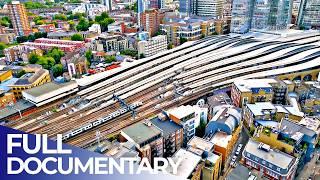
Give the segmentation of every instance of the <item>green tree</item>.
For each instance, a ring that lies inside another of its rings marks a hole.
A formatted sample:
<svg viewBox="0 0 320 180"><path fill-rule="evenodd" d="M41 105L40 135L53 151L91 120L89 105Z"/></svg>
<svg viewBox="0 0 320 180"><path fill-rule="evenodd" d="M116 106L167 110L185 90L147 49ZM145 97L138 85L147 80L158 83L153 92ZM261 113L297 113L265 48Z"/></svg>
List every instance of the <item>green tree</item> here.
<svg viewBox="0 0 320 180"><path fill-rule="evenodd" d="M38 54L32 53L29 55L29 63L31 64L35 64L39 61L40 57L41 56L36 55Z"/></svg>
<svg viewBox="0 0 320 180"><path fill-rule="evenodd" d="M67 16L63 14L56 14L54 17L55 20L59 20L66 21L67 20Z"/></svg>
<svg viewBox="0 0 320 180"><path fill-rule="evenodd" d="M48 52L46 56L48 57L52 57L55 61L56 64L59 64L60 62L61 56L62 58L65 54L62 50L56 47L54 48L53 48L49 51Z"/></svg>
<svg viewBox="0 0 320 180"><path fill-rule="evenodd" d="M180 45L188 41L186 38L180 37Z"/></svg>
<svg viewBox="0 0 320 180"><path fill-rule="evenodd" d="M91 62L93 55L91 50L87 50L89 51L86 51L85 56L88 61L88 62L92 63Z"/></svg>
<svg viewBox="0 0 320 180"><path fill-rule="evenodd" d="M69 22L68 20L69 27L70 25L70 30L74 30L75 26L75 25L74 21L70 20Z"/></svg>
<svg viewBox="0 0 320 180"><path fill-rule="evenodd" d="M3 50L8 47L7 46L5 43L1 42L0 43L0 57L3 57L4 55Z"/></svg>
<svg viewBox="0 0 320 180"><path fill-rule="evenodd" d="M169 43L167 48L170 49L174 48L173 47L173 44L171 43Z"/></svg>
<svg viewBox="0 0 320 180"><path fill-rule="evenodd" d="M55 77L57 77L62 75L63 73L63 68L62 64L57 64L55 65L51 68L54 78Z"/></svg>
<svg viewBox="0 0 320 180"><path fill-rule="evenodd" d="M121 50L120 54L125 55L126 55L133 57L137 57L138 53L138 51L134 50L126 49L122 51Z"/></svg>
<svg viewBox="0 0 320 180"><path fill-rule="evenodd" d="M95 19L96 22L100 24L101 28L102 31L106 31L109 24L113 23L114 21L114 19L110 18L108 14L106 12L102 12L100 16L96 16Z"/></svg>
<svg viewBox="0 0 320 180"><path fill-rule="evenodd" d="M43 56L41 57L40 57L36 64L38 64L42 66L44 68L48 70L50 70L52 66L53 67L55 64L55 59L51 57Z"/></svg>
<svg viewBox="0 0 320 180"><path fill-rule="evenodd" d="M0 24L3 26L12 28L12 24L10 18L6 16L2 17L0 20Z"/></svg>
<svg viewBox="0 0 320 180"><path fill-rule="evenodd" d="M201 137L203 137L205 134L206 123L202 120L201 119L200 124L196 129L196 134L195 132L196 136Z"/></svg>
<svg viewBox="0 0 320 180"><path fill-rule="evenodd" d="M29 1L24 3L26 9L37 9L44 8L48 8L48 6L46 6L46 5L39 2L35 2Z"/></svg>
<svg viewBox="0 0 320 180"><path fill-rule="evenodd" d="M105 56L105 62L108 63L112 63L112 62L116 61L116 57L114 56Z"/></svg>
<svg viewBox="0 0 320 180"><path fill-rule="evenodd" d="M71 40L74 41L83 41L84 40L81 34L75 34L71 36Z"/></svg>
<svg viewBox="0 0 320 180"><path fill-rule="evenodd" d="M17 73L16 77L19 78L23 76L25 73L26 75L26 71L25 70L21 70Z"/></svg>
<svg viewBox="0 0 320 180"><path fill-rule="evenodd" d="M143 53L139 55L141 56L139 57L140 59L145 58L145 55Z"/></svg>
<svg viewBox="0 0 320 180"><path fill-rule="evenodd" d="M86 19L82 18L81 18L77 26L76 27L77 30L80 31L87 31L89 27L89 23Z"/></svg>

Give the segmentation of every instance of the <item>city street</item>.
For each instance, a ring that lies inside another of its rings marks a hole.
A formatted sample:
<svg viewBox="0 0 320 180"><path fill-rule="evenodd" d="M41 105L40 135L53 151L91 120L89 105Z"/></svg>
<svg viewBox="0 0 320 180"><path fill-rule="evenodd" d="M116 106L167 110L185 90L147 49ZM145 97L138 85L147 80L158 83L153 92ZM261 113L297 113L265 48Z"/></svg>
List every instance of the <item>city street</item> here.
<svg viewBox="0 0 320 180"><path fill-rule="evenodd" d="M320 164L316 164L316 162L319 156L320 151L318 149L314 156L309 163L307 163L303 169L297 177L296 179L299 180L308 180L310 176L312 180L318 180L320 179L319 175L318 177L314 177L317 171L318 173L320 169Z"/></svg>

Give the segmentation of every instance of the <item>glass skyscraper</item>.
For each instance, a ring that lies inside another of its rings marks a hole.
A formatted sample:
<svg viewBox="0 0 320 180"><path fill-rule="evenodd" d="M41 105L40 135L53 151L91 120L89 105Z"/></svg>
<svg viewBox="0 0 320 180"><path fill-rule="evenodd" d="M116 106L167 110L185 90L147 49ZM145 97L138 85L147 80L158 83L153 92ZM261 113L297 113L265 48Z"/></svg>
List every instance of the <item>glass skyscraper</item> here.
<svg viewBox="0 0 320 180"><path fill-rule="evenodd" d="M263 30L276 30L287 29L289 24L291 23L292 5L292 0L234 0L233 3L232 15L231 26L231 32L238 33L247 33L250 29Z"/></svg>
<svg viewBox="0 0 320 180"><path fill-rule="evenodd" d="M232 11L231 27L230 31L236 33L247 33L251 27L252 16L254 4L254 1L252 0L233 0Z"/></svg>
<svg viewBox="0 0 320 180"><path fill-rule="evenodd" d="M255 2L251 26L252 29L263 30L276 30L287 29L289 24L291 23L292 5L292 0L256 0Z"/></svg>
<svg viewBox="0 0 320 180"><path fill-rule="evenodd" d="M310 29L311 28L315 28L320 29L320 0L302 0L300 5L298 19L298 25L302 28Z"/></svg>

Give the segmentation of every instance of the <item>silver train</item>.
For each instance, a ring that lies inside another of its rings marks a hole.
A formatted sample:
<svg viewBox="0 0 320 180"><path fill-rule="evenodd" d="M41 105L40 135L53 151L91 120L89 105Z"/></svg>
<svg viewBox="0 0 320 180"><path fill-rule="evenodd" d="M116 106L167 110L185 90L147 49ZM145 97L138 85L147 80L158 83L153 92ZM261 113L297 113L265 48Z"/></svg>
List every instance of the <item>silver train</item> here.
<svg viewBox="0 0 320 180"><path fill-rule="evenodd" d="M130 111L128 108L122 108L118 110L117 110L105 117L92 122L86 124L81 127L70 131L62 135L62 140L65 141L70 138L74 137L80 134L93 128L103 124L104 123L122 115ZM135 103L128 105L133 109L134 109L143 105L143 103L141 102L135 102Z"/></svg>

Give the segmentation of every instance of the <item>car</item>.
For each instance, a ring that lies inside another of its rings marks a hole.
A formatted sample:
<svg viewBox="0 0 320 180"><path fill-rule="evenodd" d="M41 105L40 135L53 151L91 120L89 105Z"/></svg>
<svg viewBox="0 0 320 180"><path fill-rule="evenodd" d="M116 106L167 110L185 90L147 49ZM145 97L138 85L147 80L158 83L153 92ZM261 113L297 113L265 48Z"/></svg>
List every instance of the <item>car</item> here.
<svg viewBox="0 0 320 180"><path fill-rule="evenodd" d="M233 162L230 162L230 166L233 167L235 163L236 162L231 161Z"/></svg>
<svg viewBox="0 0 320 180"><path fill-rule="evenodd" d="M238 164L239 163L235 162L231 165L231 167L236 168Z"/></svg>
<svg viewBox="0 0 320 180"><path fill-rule="evenodd" d="M235 162L237 158L237 156L233 156L231 160L233 162Z"/></svg>
<svg viewBox="0 0 320 180"><path fill-rule="evenodd" d="M235 153L237 155L239 155L241 150L243 146L242 144L239 144Z"/></svg>

